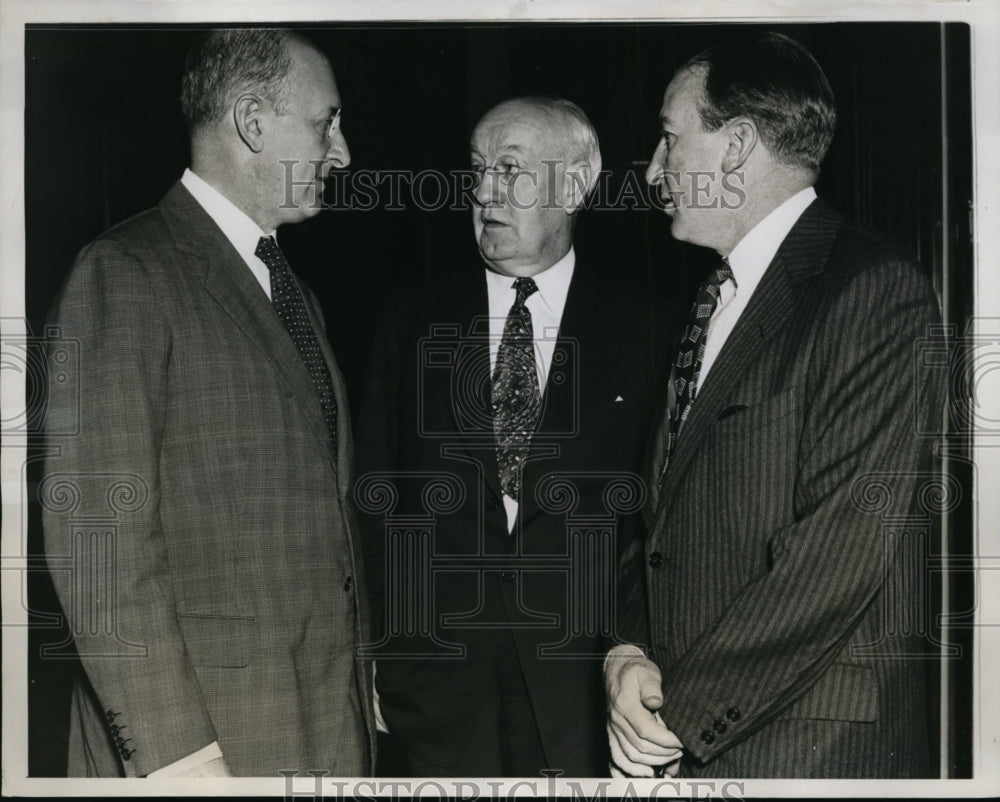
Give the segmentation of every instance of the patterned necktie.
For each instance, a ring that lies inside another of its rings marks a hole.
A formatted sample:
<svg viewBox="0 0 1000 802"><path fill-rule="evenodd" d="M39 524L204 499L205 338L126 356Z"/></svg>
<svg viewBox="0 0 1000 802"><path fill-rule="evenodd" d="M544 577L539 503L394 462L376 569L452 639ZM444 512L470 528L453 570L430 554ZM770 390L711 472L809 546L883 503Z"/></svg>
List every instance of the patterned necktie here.
<svg viewBox="0 0 1000 802"><path fill-rule="evenodd" d="M517 278L514 283L516 298L508 314L498 351L492 381L492 406L500 482L503 493L515 500L519 499L523 466L527 455L531 437L536 427L540 413L541 401L534 354L533 330L530 312L525 305L526 299L538 289L532 278Z"/></svg>
<svg viewBox="0 0 1000 802"><path fill-rule="evenodd" d="M272 237L261 237L254 254L268 267L270 273L272 302L308 370L318 394L328 429L332 447L335 453L337 445L336 431L337 409L330 373L308 315L302 293L283 254Z"/></svg>
<svg viewBox="0 0 1000 802"><path fill-rule="evenodd" d="M721 284L734 277L727 260L723 258L721 265L712 271L698 289L680 344L674 367L675 402L670 414L670 427L661 476L665 472L682 426L688 415L697 392L700 372L706 345L708 327L719 298Z"/></svg>

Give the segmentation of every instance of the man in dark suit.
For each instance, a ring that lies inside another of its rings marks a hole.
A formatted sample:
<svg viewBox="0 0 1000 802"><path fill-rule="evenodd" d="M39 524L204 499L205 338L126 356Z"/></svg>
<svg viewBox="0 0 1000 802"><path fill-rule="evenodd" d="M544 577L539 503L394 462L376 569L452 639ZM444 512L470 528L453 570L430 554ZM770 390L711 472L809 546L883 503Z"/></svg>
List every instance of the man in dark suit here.
<svg viewBox="0 0 1000 802"><path fill-rule="evenodd" d="M81 252L52 310L51 323L80 345L77 368L52 361L47 431L61 446L47 461L42 489L47 554L86 675L74 690L68 772L74 776L275 776L284 769L359 776L370 771L374 732L369 673L353 657L364 626L365 598L348 495L352 444L345 391L314 296L295 277L273 239L276 228L318 214L324 177L350 160L339 125L340 96L328 61L313 45L287 31L246 29L211 31L188 54L181 102L191 136L192 166L157 206L109 230ZM67 555L73 555L73 571L58 569ZM112 522L100 532L94 517Z"/></svg>
<svg viewBox="0 0 1000 802"><path fill-rule="evenodd" d="M411 774L423 776L536 776L545 768L583 777L607 772L600 662L613 626L615 544L632 537L642 499L641 458L654 404L658 332L665 321L649 295L618 280L613 266L593 264L573 249L574 222L601 169L596 133L579 107L562 99L520 98L501 103L482 118L471 137L471 156L476 182L473 224L483 265L408 287L391 297L376 341L359 437L358 504L367 517L366 554L381 630L375 649L377 692L387 729L404 746Z"/></svg>
<svg viewBox="0 0 1000 802"><path fill-rule="evenodd" d="M666 772L692 776L785 777L912 777L929 773L922 649L914 627L898 626L899 615L920 614L918 551L885 522L919 513L918 489L936 482L930 442L918 436L940 414L944 388L932 377L918 374L914 348L939 316L935 296L922 271L882 238L841 219L812 189L836 124L832 93L819 66L805 49L787 37L771 34L701 53L678 71L666 91L660 115L663 134L646 176L660 188L675 238L712 248L723 258L701 287L673 365L671 387L650 469L649 532L645 548L650 626L648 659L634 646L617 646L608 660L609 733L616 772L644 776Z"/></svg>

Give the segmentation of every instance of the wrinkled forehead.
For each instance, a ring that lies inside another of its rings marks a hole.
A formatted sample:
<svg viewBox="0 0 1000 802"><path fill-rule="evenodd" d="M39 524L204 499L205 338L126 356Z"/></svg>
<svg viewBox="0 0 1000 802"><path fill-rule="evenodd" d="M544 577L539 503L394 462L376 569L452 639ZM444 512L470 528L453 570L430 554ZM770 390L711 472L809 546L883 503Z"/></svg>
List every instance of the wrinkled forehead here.
<svg viewBox="0 0 1000 802"><path fill-rule="evenodd" d="M472 134L470 144L472 151L484 156L496 155L502 151L510 150L544 158L548 155L557 158L562 155L562 137L552 115L537 106L521 103L511 103L502 105L487 113L476 126Z"/></svg>

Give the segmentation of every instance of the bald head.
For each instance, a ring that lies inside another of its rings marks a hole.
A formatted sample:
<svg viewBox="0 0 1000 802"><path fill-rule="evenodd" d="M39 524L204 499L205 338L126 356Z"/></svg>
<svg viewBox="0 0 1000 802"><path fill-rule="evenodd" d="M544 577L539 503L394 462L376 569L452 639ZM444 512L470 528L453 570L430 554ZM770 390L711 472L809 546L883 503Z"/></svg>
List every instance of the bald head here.
<svg viewBox="0 0 1000 802"><path fill-rule="evenodd" d="M587 116L579 106L565 99L536 96L526 96L506 100L489 110L478 123L477 128L496 125L512 121L530 121L545 133L550 151L548 158L569 163L585 163L590 167L591 178L586 188L588 193L592 190L601 170L601 158L597 133Z"/></svg>

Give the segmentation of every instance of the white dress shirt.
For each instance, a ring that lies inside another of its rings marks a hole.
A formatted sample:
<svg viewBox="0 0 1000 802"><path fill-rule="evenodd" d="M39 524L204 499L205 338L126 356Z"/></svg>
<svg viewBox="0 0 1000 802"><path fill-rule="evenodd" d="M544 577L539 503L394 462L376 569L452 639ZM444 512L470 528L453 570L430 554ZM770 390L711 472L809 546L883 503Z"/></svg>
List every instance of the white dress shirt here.
<svg viewBox="0 0 1000 802"><path fill-rule="evenodd" d="M270 274L268 268L255 254L260 238L266 236L276 236L276 232L264 233L259 226L220 192L187 168L180 181L221 230L245 262L268 297L271 298Z"/></svg>
<svg viewBox="0 0 1000 802"><path fill-rule="evenodd" d="M710 370L781 244L801 215L816 197L815 189L809 187L799 192L781 204L745 235L727 257L734 277L721 285L719 301L710 320L703 359L698 380L698 389L702 387Z"/></svg>
<svg viewBox="0 0 1000 802"><path fill-rule="evenodd" d="M575 253L572 246L565 256L550 267L532 277L538 290L526 299L525 305L531 315L536 368L540 392L543 398L562 316L575 265ZM495 369L497 356L507 316L516 298L514 287L515 277L486 270L488 296L490 361L491 375ZM507 517L508 531L512 531L517 516L518 502L503 493L503 501Z"/></svg>
<svg viewBox="0 0 1000 802"><path fill-rule="evenodd" d="M245 262L270 300L271 294L269 269L255 254L259 239L266 234L242 211L217 190L187 168L180 181L218 226ZM174 776L224 756L217 742L212 743L189 755L146 775L160 778Z"/></svg>

